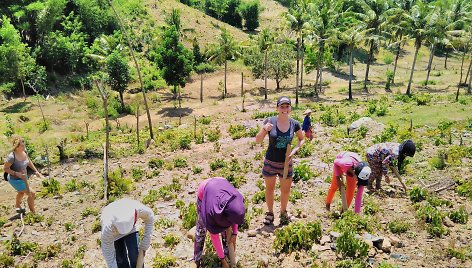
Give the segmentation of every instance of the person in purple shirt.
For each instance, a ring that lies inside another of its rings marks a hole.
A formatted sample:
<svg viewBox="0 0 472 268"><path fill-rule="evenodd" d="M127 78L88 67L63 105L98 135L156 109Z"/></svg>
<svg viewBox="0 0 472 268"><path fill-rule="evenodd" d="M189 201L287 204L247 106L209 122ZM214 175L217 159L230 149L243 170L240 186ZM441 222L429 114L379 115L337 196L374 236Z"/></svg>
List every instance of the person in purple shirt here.
<svg viewBox="0 0 472 268"><path fill-rule="evenodd" d="M228 244L232 244L236 247L236 239L238 232L238 225L243 224L245 214L244 199L240 192L230 183L225 178L219 177L214 178L210 178L199 184L197 198L197 210L198 218L196 228L194 246L194 260L197 267L202 267L201 261L202 259L205 239L207 229L210 233L210 238L223 268L229 268L229 264L225 257L228 256ZM230 238L226 237L226 230L231 228L232 234ZM220 233L222 238L220 240Z"/></svg>

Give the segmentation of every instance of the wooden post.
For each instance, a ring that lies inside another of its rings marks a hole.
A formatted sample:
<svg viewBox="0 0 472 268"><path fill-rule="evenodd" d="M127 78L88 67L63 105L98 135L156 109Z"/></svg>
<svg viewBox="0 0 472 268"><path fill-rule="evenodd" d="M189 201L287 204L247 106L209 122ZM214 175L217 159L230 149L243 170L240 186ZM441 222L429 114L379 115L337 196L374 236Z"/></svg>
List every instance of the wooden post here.
<svg viewBox="0 0 472 268"><path fill-rule="evenodd" d="M244 93L244 84L243 86L244 80L244 75L242 71L241 74L241 97L243 97Z"/></svg>
<svg viewBox="0 0 472 268"><path fill-rule="evenodd" d="M348 210L348 206L346 198L345 187L346 186L339 186L340 193L342 202L343 210L343 212L346 212Z"/></svg>
<svg viewBox="0 0 472 268"><path fill-rule="evenodd" d="M89 137L89 123L87 121L83 121L85 122L86 132L86 136L88 140Z"/></svg>
<svg viewBox="0 0 472 268"><path fill-rule="evenodd" d="M144 264L144 251L142 250L140 250L138 256L136 267L137 268L142 268Z"/></svg>
<svg viewBox="0 0 472 268"><path fill-rule="evenodd" d="M183 115L179 114L179 121L178 125L180 126L181 124L181 120L182 116Z"/></svg>
<svg viewBox="0 0 472 268"><path fill-rule="evenodd" d="M95 81L97 87L99 91L102 98L105 116L106 136L106 140L104 148L104 172L103 176L104 180L104 200L108 200L108 184L109 186L108 179L108 163L109 141L109 123L108 108L107 97L108 97L105 91L100 86L98 82L99 81Z"/></svg>
<svg viewBox="0 0 472 268"><path fill-rule="evenodd" d="M232 243L230 243L230 240L232 236L232 231L231 227L230 227L226 229L226 237L227 243L230 262L230 267L232 268L236 268L237 266L236 254L235 249L235 245Z"/></svg>
<svg viewBox="0 0 472 268"><path fill-rule="evenodd" d="M201 79L200 84L200 101L202 104L203 100L203 74L204 73L200 74L200 81Z"/></svg>

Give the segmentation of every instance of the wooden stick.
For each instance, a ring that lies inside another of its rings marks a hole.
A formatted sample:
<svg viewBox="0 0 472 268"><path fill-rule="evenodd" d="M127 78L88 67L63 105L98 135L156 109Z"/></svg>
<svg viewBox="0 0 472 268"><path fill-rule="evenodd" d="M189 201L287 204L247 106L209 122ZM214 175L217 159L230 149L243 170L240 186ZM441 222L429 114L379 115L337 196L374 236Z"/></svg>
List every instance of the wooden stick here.
<svg viewBox="0 0 472 268"><path fill-rule="evenodd" d="M340 186L339 188L341 196L343 209L343 212L346 212L348 209L347 201L346 199L345 186Z"/></svg>
<svg viewBox="0 0 472 268"><path fill-rule="evenodd" d="M444 186L438 189L434 190L434 192L439 192L443 190L447 189L455 185L455 183L451 183L451 184Z"/></svg>
<svg viewBox="0 0 472 268"><path fill-rule="evenodd" d="M142 250L140 250L138 256L136 267L137 268L142 268L144 264L144 251Z"/></svg>
<svg viewBox="0 0 472 268"><path fill-rule="evenodd" d="M425 188L429 188L437 185L440 184L441 181L437 181L439 182L436 182L432 184L425 186Z"/></svg>
<svg viewBox="0 0 472 268"><path fill-rule="evenodd" d="M230 267L232 268L236 268L237 264L236 257L235 249L235 245L232 243L230 243L230 240L232 236L232 230L230 226L226 231L226 238L228 245L228 250L230 262Z"/></svg>
<svg viewBox="0 0 472 268"><path fill-rule="evenodd" d="M287 144L286 152L285 154L285 158L283 174L283 179L286 179L288 174L289 165L290 161L288 156L290 155L291 151L291 144Z"/></svg>
<svg viewBox="0 0 472 268"><path fill-rule="evenodd" d="M396 168L397 167L389 166L390 168L396 176L400 182L403 187L405 191L406 194L407 192L407 188L405 184L404 184L398 171Z"/></svg>

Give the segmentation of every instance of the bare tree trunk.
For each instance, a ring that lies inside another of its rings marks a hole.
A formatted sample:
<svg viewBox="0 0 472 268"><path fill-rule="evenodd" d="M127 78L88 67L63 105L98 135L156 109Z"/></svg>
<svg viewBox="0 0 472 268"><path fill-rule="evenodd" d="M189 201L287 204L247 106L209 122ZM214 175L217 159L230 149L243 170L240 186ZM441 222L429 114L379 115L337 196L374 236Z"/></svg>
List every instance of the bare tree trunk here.
<svg viewBox="0 0 472 268"><path fill-rule="evenodd" d="M24 84L23 79L20 79L20 81L22 88L24 100L25 103L26 100L26 96Z"/></svg>
<svg viewBox="0 0 472 268"><path fill-rule="evenodd" d="M178 94L179 109L180 107L181 109L181 90L180 86L177 86Z"/></svg>
<svg viewBox="0 0 472 268"><path fill-rule="evenodd" d="M108 105L108 97L105 91L100 86L98 82L99 81L95 81L97 87L100 93L103 102L103 106L105 115L106 139L104 151L104 171L103 175L104 181L104 200L108 200L109 194L108 188L110 184L108 180L108 164L109 142L109 126Z"/></svg>
<svg viewBox="0 0 472 268"><path fill-rule="evenodd" d="M369 80L368 78L370 67L371 62L373 57L374 49L374 43L372 40L370 43L370 47L368 59L366 69L365 79L364 84L364 91L368 93L367 84Z"/></svg>
<svg viewBox="0 0 472 268"><path fill-rule="evenodd" d="M463 69L464 61L467 50L468 49L464 49L464 50L461 62L460 73L460 78L457 88L455 101L457 102L458 100L460 88L462 83Z"/></svg>
<svg viewBox="0 0 472 268"><path fill-rule="evenodd" d="M203 74L204 73L200 74L200 101L202 104L203 100Z"/></svg>
<svg viewBox="0 0 472 268"><path fill-rule="evenodd" d="M137 146L138 152L140 147L140 143L139 126L139 102L137 103L136 112L136 130L137 142Z"/></svg>
<svg viewBox="0 0 472 268"><path fill-rule="evenodd" d="M296 102L295 100L296 108L298 105L298 101L299 103L298 97L299 79L300 63L299 65L300 59L299 60L300 46L300 39L297 35L296 51L297 49L296 62L296 88L295 86L296 92Z"/></svg>
<svg viewBox="0 0 472 268"><path fill-rule="evenodd" d="M468 94L472 94L471 86L472 80L472 75L470 75L469 78L468 87L468 91L467 89Z"/></svg>
<svg viewBox="0 0 472 268"><path fill-rule="evenodd" d="M466 74L466 76L464 82L465 83L467 83L468 78L471 71L472 63L472 58L471 56L471 60L469 64L468 70ZM471 55L472 57L472 54Z"/></svg>
<svg viewBox="0 0 472 268"><path fill-rule="evenodd" d="M322 79L324 60L324 43L323 39L320 44L320 58L319 75L319 89L321 93L322 91Z"/></svg>
<svg viewBox="0 0 472 268"><path fill-rule="evenodd" d="M223 100L226 96L227 92L227 60L225 60L225 64L223 65L225 65L224 80L224 85Z"/></svg>
<svg viewBox="0 0 472 268"><path fill-rule="evenodd" d="M398 61L401 48L400 44L398 44L397 47L395 60L393 74L392 84L394 84L396 71L397 67L397 63ZM400 35L400 40L402 39L402 35Z"/></svg>
<svg viewBox="0 0 472 268"><path fill-rule="evenodd" d="M412 79L415 67L415 65L418 53L420 46L421 45L417 46L416 47L415 53L414 57L411 71L409 81L407 88L406 95L411 95L411 87Z"/></svg>
<svg viewBox="0 0 472 268"><path fill-rule="evenodd" d="M449 51L447 49L446 51L444 64L444 68L447 69L447 63Z"/></svg>
<svg viewBox="0 0 472 268"><path fill-rule="evenodd" d="M431 68L433 60L434 54L435 46L433 43L431 46L431 52L428 64L427 71L427 75L425 83L425 86L429 85L428 84Z"/></svg>
<svg viewBox="0 0 472 268"><path fill-rule="evenodd" d="M267 48L264 53L264 81L265 85L264 83L265 92L264 90L265 98L263 99L267 100L267 65L268 55L267 55L268 53Z"/></svg>
<svg viewBox="0 0 472 268"><path fill-rule="evenodd" d="M144 103L147 115L150 134L150 139L152 140L154 139L152 127L152 122L150 113L149 108L147 102L146 94L144 88L141 74L139 65L137 60L134 54L134 51L129 38L125 29L122 21L116 10L112 4L112 0L108 0L108 1L116 16L120 25L120 28L126 39L133 59L136 66L141 88L141 90L143 94Z"/></svg>
<svg viewBox="0 0 472 268"><path fill-rule="evenodd" d="M349 75L349 100L351 100L353 99L352 94L352 83L353 65L353 49L350 50L349 63L350 72Z"/></svg>

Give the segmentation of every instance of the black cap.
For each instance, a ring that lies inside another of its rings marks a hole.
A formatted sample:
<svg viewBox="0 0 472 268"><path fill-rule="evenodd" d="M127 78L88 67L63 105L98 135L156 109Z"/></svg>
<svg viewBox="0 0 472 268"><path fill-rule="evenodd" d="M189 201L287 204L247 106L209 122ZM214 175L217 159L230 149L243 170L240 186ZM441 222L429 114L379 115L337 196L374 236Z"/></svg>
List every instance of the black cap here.
<svg viewBox="0 0 472 268"><path fill-rule="evenodd" d="M287 104L291 105L291 101L289 97L285 96L281 96L277 101L277 106L279 106L283 104Z"/></svg>

